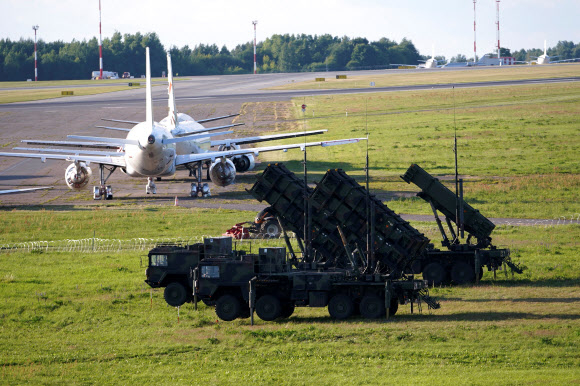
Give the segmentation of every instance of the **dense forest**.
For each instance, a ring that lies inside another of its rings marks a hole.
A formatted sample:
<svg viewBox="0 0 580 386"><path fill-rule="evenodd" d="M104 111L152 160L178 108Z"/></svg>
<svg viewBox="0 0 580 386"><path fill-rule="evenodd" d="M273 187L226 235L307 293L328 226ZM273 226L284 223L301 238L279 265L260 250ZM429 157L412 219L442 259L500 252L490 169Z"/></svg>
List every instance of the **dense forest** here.
<svg viewBox="0 0 580 386"><path fill-rule="evenodd" d="M364 38L334 37L328 34L319 36L286 34L272 36L257 44L257 64L259 73L277 72L325 71L387 68L393 64L416 64L427 57L421 56L411 41L404 39L400 43L384 38L371 42ZM180 75L207 75L251 73L253 69L253 45L251 41L237 46L231 51L224 46L198 44L193 48L186 46L179 48L170 46L174 72ZM39 80L76 79L89 79L92 71L98 70L99 57L98 39L67 42L58 41L49 43L39 40L37 44ZM159 76L166 69L165 48L155 33L123 34L115 32L112 37L103 39L104 71L128 72L138 77L145 72L144 47L150 46L153 76ZM18 81L34 78L34 42L30 39L15 41L0 39L0 81ZM548 49L548 54L563 59L580 57L580 44L561 40L556 47ZM513 56L518 60L528 60L543 53L541 49L522 50L511 53L508 49L502 48L502 56ZM456 55L451 61L468 61L464 55Z"/></svg>

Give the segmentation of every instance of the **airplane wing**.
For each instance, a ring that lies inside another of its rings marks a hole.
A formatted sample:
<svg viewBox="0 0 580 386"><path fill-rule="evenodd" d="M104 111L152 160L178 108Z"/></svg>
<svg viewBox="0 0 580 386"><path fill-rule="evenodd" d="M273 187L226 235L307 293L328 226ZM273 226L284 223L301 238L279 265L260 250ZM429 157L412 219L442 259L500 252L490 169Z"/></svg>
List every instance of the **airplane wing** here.
<svg viewBox="0 0 580 386"><path fill-rule="evenodd" d="M98 124L97 128L102 128L107 129L121 131L128 132L132 129L123 128L121 128L106 126L99 126Z"/></svg>
<svg viewBox="0 0 580 386"><path fill-rule="evenodd" d="M117 146L128 145L133 145L138 146L139 144L138 140L135 139L117 138L98 137L86 136L68 135L67 138L84 140L87 141L98 141L106 143L111 143L119 145Z"/></svg>
<svg viewBox="0 0 580 386"><path fill-rule="evenodd" d="M202 123L214 121L228 118L238 116L241 114L231 114L229 115L228 115L217 117L210 118L198 120L197 122L200 123Z"/></svg>
<svg viewBox="0 0 580 386"><path fill-rule="evenodd" d="M65 160L69 162L73 162L77 161L81 162L96 163L106 165L122 167L126 167L126 164L124 156L94 156L88 155L84 156L78 155L45 154L33 153L13 153L1 152L0 156L27 158L37 158L44 162L48 159Z"/></svg>
<svg viewBox="0 0 580 386"><path fill-rule="evenodd" d="M120 147L120 145L113 145L108 143L96 142L86 142L64 141L50 141L28 140L22 140L21 142L32 145L56 146L90 148L112 149L116 149Z"/></svg>
<svg viewBox="0 0 580 386"><path fill-rule="evenodd" d="M282 145L233 150L181 155L176 156L176 165L181 165L201 161L215 161L215 159L223 157L229 157L246 154L253 154L254 156L258 156L260 152L275 151L287 151L288 149L299 148L303 151L305 147L318 146L325 147L355 143L365 140L367 138L354 138L350 139L334 140L306 143Z"/></svg>
<svg viewBox="0 0 580 386"><path fill-rule="evenodd" d="M233 124L221 126L212 127L208 128L196 129L192 130L182 133L175 134L176 137L187 136L189 136L193 134L206 132L228 128L244 125L244 123L235 123L237 124ZM179 126L187 128L187 124L183 124Z"/></svg>
<svg viewBox="0 0 580 386"><path fill-rule="evenodd" d="M39 190L45 189L49 189L54 188L51 186L49 187L44 187L30 188L20 189L4 190L0 190L0 194L9 194L22 193Z"/></svg>
<svg viewBox="0 0 580 386"><path fill-rule="evenodd" d="M121 123L131 124L135 125L140 123L142 122L133 121L123 120L109 119L105 118L101 118L101 120L106 121Z"/></svg>
<svg viewBox="0 0 580 386"><path fill-rule="evenodd" d="M199 139L222 135L231 134L234 132L230 131L225 131L227 132L208 133L192 134L185 136L163 139L163 143L165 144L169 144L173 143L184 142Z"/></svg>
<svg viewBox="0 0 580 386"><path fill-rule="evenodd" d="M77 155L82 154L109 156L123 155L126 153L117 151L117 152L92 151L91 150L75 149L74 150L68 149L43 148L32 148L20 147L16 147L12 150L29 151L43 152L60 153L64 153Z"/></svg>
<svg viewBox="0 0 580 386"><path fill-rule="evenodd" d="M233 138L221 140L211 141L211 146L217 146L224 145L229 146L232 144L240 145L267 141L281 139L313 135L322 134L328 130L315 130L316 131L293 132L295 133L278 134L262 136L251 137L241 138Z"/></svg>

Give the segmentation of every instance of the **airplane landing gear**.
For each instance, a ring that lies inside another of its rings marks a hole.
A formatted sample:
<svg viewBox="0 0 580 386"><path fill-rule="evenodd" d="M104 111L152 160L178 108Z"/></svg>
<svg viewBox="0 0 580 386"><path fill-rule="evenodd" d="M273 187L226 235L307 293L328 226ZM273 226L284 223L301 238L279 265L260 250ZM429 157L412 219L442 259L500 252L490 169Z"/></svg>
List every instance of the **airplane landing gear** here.
<svg viewBox="0 0 580 386"><path fill-rule="evenodd" d="M94 200L99 200L104 198L106 200L112 200L113 194L112 187L109 185L105 185L108 179L116 169L116 166L108 167L102 164L99 164L100 174L100 186L94 186L93 192L93 196ZM104 170L107 169L109 173L105 178L104 174Z"/></svg>
<svg viewBox="0 0 580 386"><path fill-rule="evenodd" d="M148 182L146 186L146 194L156 194L156 186L152 177L148 177Z"/></svg>
<svg viewBox="0 0 580 386"><path fill-rule="evenodd" d="M197 177L197 182L191 183L191 187L190 194L191 197L198 197L199 194L203 197L207 197L211 196L209 185L206 183L202 183L202 161L198 161L195 166L188 166L190 171L190 175L193 174Z"/></svg>
<svg viewBox="0 0 580 386"><path fill-rule="evenodd" d="M94 186L93 196L95 200L99 200L103 198L106 200L112 200L113 196L113 193L112 188L110 185L104 186L106 185L103 185L99 186Z"/></svg>

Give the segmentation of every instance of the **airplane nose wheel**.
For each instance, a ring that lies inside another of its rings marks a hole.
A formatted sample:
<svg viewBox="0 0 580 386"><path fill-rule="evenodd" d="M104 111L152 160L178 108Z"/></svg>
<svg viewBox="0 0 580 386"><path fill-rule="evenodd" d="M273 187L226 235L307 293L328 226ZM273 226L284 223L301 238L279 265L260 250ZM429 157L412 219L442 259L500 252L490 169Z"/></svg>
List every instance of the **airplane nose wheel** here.
<svg viewBox="0 0 580 386"><path fill-rule="evenodd" d="M148 182L146 186L146 194L156 194L156 186L152 177L148 177Z"/></svg>

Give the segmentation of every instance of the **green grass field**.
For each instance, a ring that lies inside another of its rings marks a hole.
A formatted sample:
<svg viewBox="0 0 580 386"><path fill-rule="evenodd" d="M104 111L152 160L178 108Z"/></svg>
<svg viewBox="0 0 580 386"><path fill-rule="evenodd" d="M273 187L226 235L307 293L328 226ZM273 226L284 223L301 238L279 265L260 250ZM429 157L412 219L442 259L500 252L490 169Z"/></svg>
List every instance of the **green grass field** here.
<svg viewBox="0 0 580 386"><path fill-rule="evenodd" d="M400 177L413 162L432 174L443 179L452 179L454 172L454 134L457 129L459 173L465 180L465 194L468 202L490 217L540 218L546 219L579 217L580 164L577 159L580 146L580 129L578 125L580 113L580 82L570 83L448 90L412 91L408 92L322 96L294 99L296 115L300 114L300 104L308 105L304 120L294 122L299 128L304 124L307 129L328 129L327 138L365 137L369 132L370 185L373 192L390 201L388 205L398 212L430 214L430 207L422 200L412 197L417 188L404 182ZM308 150L309 168L314 179L324 173L326 169L339 167L363 181L366 144L352 145ZM286 161L292 170L301 171L301 154L289 152L282 154L267 153L260 156L263 161Z"/></svg>
<svg viewBox="0 0 580 386"><path fill-rule="evenodd" d="M67 96L60 93L63 91L73 91L75 96L92 95L126 90L130 89L127 84L131 82L134 83L140 83L140 86L132 86L131 88L145 88L145 79L133 79L101 80L74 80L52 81L24 82L0 82L0 104L58 98ZM162 78L153 78L152 83L153 86L166 85L167 80ZM187 79L187 78L173 79L177 81ZM68 86L86 86L84 87L66 87Z"/></svg>
<svg viewBox="0 0 580 386"><path fill-rule="evenodd" d="M558 78L575 77L580 76L580 64L563 64L544 66L540 65L526 66L522 65L497 67L493 68L487 67L470 68L465 70L455 70L449 71L442 69L426 70L418 72L414 70L413 72L403 70L390 72L386 74L368 75L356 75L356 72L345 72L347 79L324 78L325 82L317 82L313 76L311 81L303 82L297 82L270 88L275 90L300 89L326 89L349 88L369 88L371 81L375 83L375 87L433 84L456 84L461 83L532 79Z"/></svg>
<svg viewBox="0 0 580 386"><path fill-rule="evenodd" d="M580 262L577 257L580 226L557 227L500 227L495 233L496 243L512 247L515 260L527 265L524 274L506 278L501 271L496 279L487 271L480 286L434 288L430 291L441 301L442 309L411 315L407 305L391 320L370 321L356 318L342 322L331 320L325 309L299 308L290 319L270 323L257 320L254 327L248 321L218 322L213 310L202 304L196 312L190 304L177 309L165 305L161 290L151 291L144 283L143 251L115 253L41 252L0 252L0 286L4 300L0 303L0 348L2 353L0 375L3 383L195 383L228 384L242 382L301 384L316 378L319 384L354 383L384 384L387 380L405 383L470 384L512 384L533 383L568 384L579 380L580 296L578 277ZM2 234L2 240L15 238L23 227L37 231L37 237L90 237L96 228L98 237L157 237L183 235L185 229L193 234L219 234L230 217L252 214L229 211L154 207L146 210L114 209L96 211L44 212L11 211L1 213L12 231ZM421 231L435 238L436 230L432 223L415 223ZM145 233L127 228L128 220L149 224Z"/></svg>
<svg viewBox="0 0 580 386"><path fill-rule="evenodd" d="M513 260L527 267L523 274L515 276L486 272L480 285L433 288L430 293L441 301L441 309L411 315L407 305L388 321L355 319L339 322L330 319L326 309L299 308L290 319L249 325L249 321L218 322L213 310L200 304L198 312L189 304L178 310L165 304L161 290L152 291L144 284L144 267L140 264L147 251L102 252L0 251L0 379L3 384L121 383L196 384L271 383L290 384L384 384L392 381L407 384L571 384L580 383L580 225L547 226L500 226L493 232L494 245L511 248ZM569 218L580 215L578 150L579 142L580 85L575 83L457 90L394 93L307 98L292 101L298 118L302 102L307 104L306 129L329 128L328 139L370 135L371 191L389 200L386 204L399 213L430 213L427 204L411 196L418 190L398 178L412 162L445 180L453 174L453 133L457 126L460 172L466 179L466 200L488 217ZM98 238L127 240L139 237L157 239L220 234L234 223L252 219L255 213L226 210L151 206L89 206L22 209L0 208L0 245L28 241ZM362 182L366 145L309 149L308 158L313 180L327 169L341 167ZM301 170L301 153L261 154L262 162L284 160L295 171ZM439 237L434 223L412 223L437 244ZM292 124L302 127L302 118Z"/></svg>

